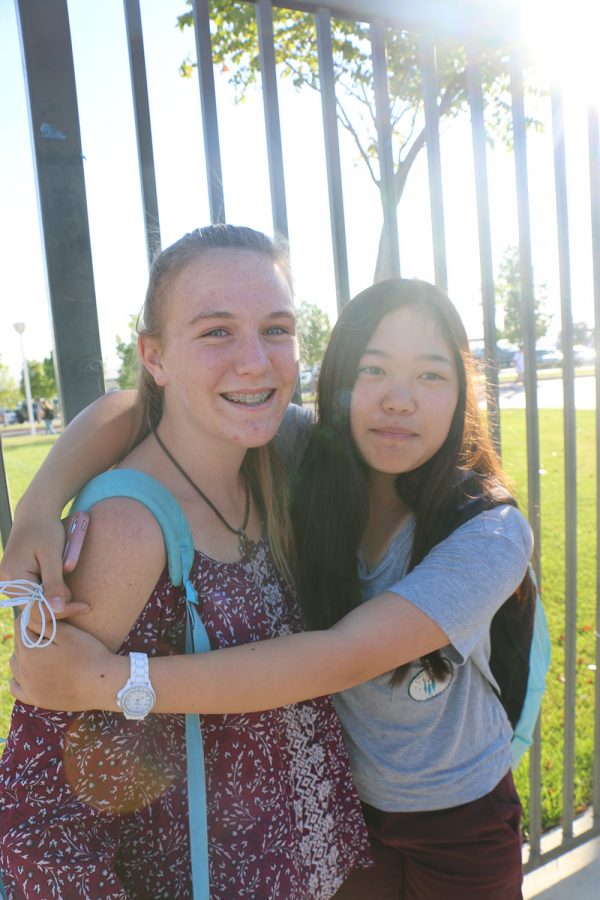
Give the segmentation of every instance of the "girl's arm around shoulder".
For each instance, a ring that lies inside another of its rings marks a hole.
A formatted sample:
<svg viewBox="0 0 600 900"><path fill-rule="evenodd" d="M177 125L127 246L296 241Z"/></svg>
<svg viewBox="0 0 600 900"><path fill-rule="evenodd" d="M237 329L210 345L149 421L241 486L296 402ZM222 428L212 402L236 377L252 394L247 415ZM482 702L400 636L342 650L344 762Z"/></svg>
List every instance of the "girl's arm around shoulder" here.
<svg viewBox="0 0 600 900"><path fill-rule="evenodd" d="M395 584L394 591L387 591L362 604L329 630L293 635L192 656L153 658L150 663L150 676L157 694L156 712L232 713L264 710L340 691L382 674L453 642L451 632L420 608L416 602L397 593L399 586ZM41 678L35 686L35 695L26 685L21 694L13 687L17 698L51 707L77 710L91 708L116 709L115 694L127 678L126 660L108 653L105 647L73 628L59 623L54 656L74 663L83 678L69 683L62 679L56 684L52 663L52 647L38 656L48 658L48 681L55 679L51 690ZM517 549L517 563L513 558L511 580L502 589L511 593L522 578L527 564L527 547L523 545ZM469 584L463 579L459 602L467 596ZM430 567L432 554L439 551L440 544L420 565ZM505 554L512 543L504 539L498 543ZM436 592L443 604L448 600L439 584ZM484 532L496 527L489 519L484 525ZM454 565L460 571L462 554ZM471 549L481 549L476 540Z"/></svg>
<svg viewBox="0 0 600 900"><path fill-rule="evenodd" d="M354 610L335 626L327 631L301 633L196 655L153 658L150 662L150 677L157 695L155 713L235 713L270 709L340 691L384 673L425 653L446 645L449 639L435 622L409 602L391 593L385 593ZM88 709L117 710L116 693L128 678L128 664L125 658L109 652L103 644L69 624L59 623L55 642L42 653L33 654L22 647L16 634L11 690L16 698L24 702L48 708L76 711Z"/></svg>

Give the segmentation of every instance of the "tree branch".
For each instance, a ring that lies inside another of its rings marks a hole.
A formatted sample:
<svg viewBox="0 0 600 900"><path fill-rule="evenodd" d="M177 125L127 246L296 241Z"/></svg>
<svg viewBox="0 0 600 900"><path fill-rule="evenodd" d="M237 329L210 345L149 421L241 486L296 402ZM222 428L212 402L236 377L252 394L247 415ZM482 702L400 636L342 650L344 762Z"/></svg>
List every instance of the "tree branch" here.
<svg viewBox="0 0 600 900"><path fill-rule="evenodd" d="M361 143L357 132L344 109L340 100L336 97L336 104L338 111L338 118L342 125L352 136L361 156L367 167L370 175L375 185L379 188L379 181L374 172L371 161L367 153L364 149Z"/></svg>

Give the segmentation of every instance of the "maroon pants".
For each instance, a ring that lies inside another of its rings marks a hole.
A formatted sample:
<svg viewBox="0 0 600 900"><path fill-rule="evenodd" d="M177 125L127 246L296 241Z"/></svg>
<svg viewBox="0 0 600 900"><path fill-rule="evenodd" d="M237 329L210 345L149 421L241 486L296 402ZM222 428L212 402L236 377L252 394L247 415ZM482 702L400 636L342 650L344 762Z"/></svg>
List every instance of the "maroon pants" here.
<svg viewBox="0 0 600 900"><path fill-rule="evenodd" d="M335 900L484 900L520 900L522 877L520 822L521 806L510 771L489 794L461 806L429 812L388 813L363 804L363 809L368 828L375 862L375 868L354 871L335 896Z"/></svg>

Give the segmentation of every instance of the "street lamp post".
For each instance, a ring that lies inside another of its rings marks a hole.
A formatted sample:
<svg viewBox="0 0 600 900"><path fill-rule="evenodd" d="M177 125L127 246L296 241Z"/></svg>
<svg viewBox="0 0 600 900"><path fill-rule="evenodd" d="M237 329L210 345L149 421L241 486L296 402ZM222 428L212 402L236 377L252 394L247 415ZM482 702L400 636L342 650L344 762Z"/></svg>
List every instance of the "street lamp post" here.
<svg viewBox="0 0 600 900"><path fill-rule="evenodd" d="M13 327L20 337L24 382L28 414L30 425L30 432L33 437L36 433L36 428L33 413L33 407L28 367L24 349L24 344L23 335L26 325L22 322L17 322Z"/></svg>

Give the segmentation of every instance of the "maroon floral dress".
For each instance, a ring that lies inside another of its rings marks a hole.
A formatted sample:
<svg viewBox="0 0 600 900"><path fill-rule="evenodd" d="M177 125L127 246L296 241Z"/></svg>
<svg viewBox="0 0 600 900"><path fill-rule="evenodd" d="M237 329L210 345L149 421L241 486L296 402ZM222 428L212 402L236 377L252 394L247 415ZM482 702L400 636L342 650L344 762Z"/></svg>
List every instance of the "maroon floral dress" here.
<svg viewBox="0 0 600 900"><path fill-rule="evenodd" d="M182 900L192 897L187 814L184 716L152 715L142 722L127 721L122 715L102 712L58 713L15 703L9 738L0 763L0 866L9 900L88 898L108 900L139 898ZM264 900L314 900L331 897L355 865L369 865L368 842L337 719L328 697L259 713L202 717L206 764L211 898ZM295 602L276 573L265 540L248 556L234 564L218 563L197 552L193 579L200 598L201 612L213 649L261 640L302 629ZM184 652L185 605L182 590L171 586L165 571L119 652L143 651L152 656Z"/></svg>

